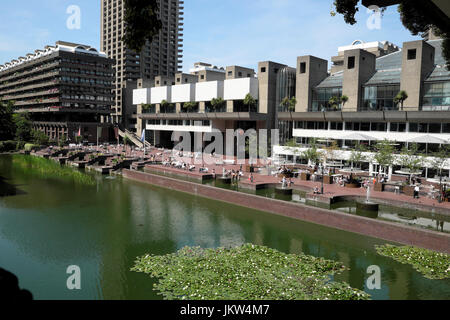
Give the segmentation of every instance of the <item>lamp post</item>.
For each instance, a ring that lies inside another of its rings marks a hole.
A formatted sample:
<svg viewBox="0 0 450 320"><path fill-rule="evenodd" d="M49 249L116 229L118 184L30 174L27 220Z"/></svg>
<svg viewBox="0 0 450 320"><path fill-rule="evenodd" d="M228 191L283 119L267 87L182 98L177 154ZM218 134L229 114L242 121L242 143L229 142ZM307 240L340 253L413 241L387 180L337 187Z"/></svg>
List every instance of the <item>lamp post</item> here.
<svg viewBox="0 0 450 320"><path fill-rule="evenodd" d="M323 165L324 164L320 163L319 167L321 174L321 193L323 196L324 192L324 170Z"/></svg>

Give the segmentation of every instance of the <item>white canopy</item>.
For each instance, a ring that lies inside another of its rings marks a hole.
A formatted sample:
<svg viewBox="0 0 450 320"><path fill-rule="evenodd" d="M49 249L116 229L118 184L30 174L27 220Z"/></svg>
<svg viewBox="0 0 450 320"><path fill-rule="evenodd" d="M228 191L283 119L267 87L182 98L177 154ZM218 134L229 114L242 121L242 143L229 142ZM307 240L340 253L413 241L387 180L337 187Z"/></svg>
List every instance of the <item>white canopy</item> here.
<svg viewBox="0 0 450 320"><path fill-rule="evenodd" d="M414 143L418 143L437 144L448 144L449 142L445 140L434 136L428 135L422 135L424 136L420 136L407 140L407 142Z"/></svg>
<svg viewBox="0 0 450 320"><path fill-rule="evenodd" d="M369 141L376 140L375 138L370 136L358 133L353 133L349 135L342 138L344 140L365 141Z"/></svg>

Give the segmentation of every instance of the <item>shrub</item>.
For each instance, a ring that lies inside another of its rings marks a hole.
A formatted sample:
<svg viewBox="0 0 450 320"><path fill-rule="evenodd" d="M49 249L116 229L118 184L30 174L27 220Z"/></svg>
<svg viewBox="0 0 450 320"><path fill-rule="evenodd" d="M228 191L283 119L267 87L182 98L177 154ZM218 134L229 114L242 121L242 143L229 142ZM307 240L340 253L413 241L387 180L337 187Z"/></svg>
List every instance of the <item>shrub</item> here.
<svg viewBox="0 0 450 320"><path fill-rule="evenodd" d="M7 141L0 141L0 152L7 152L16 150L17 143L16 142L16 141L9 140Z"/></svg>
<svg viewBox="0 0 450 320"><path fill-rule="evenodd" d="M32 151L33 149L38 147L39 146L34 144L28 143L24 145L24 150L27 151Z"/></svg>

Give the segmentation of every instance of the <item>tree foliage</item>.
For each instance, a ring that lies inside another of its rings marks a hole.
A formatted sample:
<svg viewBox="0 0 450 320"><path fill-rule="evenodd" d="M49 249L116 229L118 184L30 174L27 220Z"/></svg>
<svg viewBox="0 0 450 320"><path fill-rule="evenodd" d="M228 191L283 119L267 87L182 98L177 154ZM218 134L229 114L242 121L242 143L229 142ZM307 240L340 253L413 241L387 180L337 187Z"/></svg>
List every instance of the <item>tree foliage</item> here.
<svg viewBox="0 0 450 320"><path fill-rule="evenodd" d="M226 106L226 101L221 98L213 98L211 101L212 110L217 111L221 109Z"/></svg>
<svg viewBox="0 0 450 320"><path fill-rule="evenodd" d="M356 144L355 149L351 152L350 161L354 164L355 164L360 168L362 163L367 160L367 158L364 154L367 150L366 146L362 144Z"/></svg>
<svg viewBox="0 0 450 320"><path fill-rule="evenodd" d="M47 145L48 145L49 141L49 137L43 132L39 130L32 130L31 132L31 136L34 143L40 146Z"/></svg>
<svg viewBox="0 0 450 320"><path fill-rule="evenodd" d="M392 142L391 142L387 140L382 140L384 141L379 141L376 146L376 151L377 151L374 156L374 160L379 164L381 168L386 168L391 166L394 162L395 157L394 152L395 151Z"/></svg>
<svg viewBox="0 0 450 320"><path fill-rule="evenodd" d="M286 97L281 101L280 106L281 106L285 108L290 112L296 111L295 110L295 109L297 102L296 98L294 97L288 98L290 97Z"/></svg>
<svg viewBox="0 0 450 320"><path fill-rule="evenodd" d="M257 104L257 102L250 93L246 95L244 101L243 100L244 105L248 107L249 109L249 111L256 108Z"/></svg>
<svg viewBox="0 0 450 320"><path fill-rule="evenodd" d="M15 134L15 125L13 119L13 103L11 102L4 102L0 101L0 140L11 140L14 138Z"/></svg>
<svg viewBox="0 0 450 320"><path fill-rule="evenodd" d="M15 127L15 136L16 140L23 142L28 142L31 140L32 124L28 113L16 113L18 114L13 114L13 120Z"/></svg>
<svg viewBox="0 0 450 320"><path fill-rule="evenodd" d="M359 8L357 7L359 0L335 0L334 3L335 9L336 7L336 12L343 15L346 23L353 25L357 22L355 18L356 13L359 11Z"/></svg>
<svg viewBox="0 0 450 320"><path fill-rule="evenodd" d="M154 37L158 35L162 27L162 23L159 17L159 1L155 0L124 0L123 4L125 9L124 16L125 31L122 40L130 50L134 51L137 53L141 52L146 42L147 41L152 42Z"/></svg>
<svg viewBox="0 0 450 320"><path fill-rule="evenodd" d="M398 105L399 103L401 107L402 112L403 110L404 101L407 99L408 99L408 95L406 91L402 90L394 97L394 103Z"/></svg>
<svg viewBox="0 0 450 320"><path fill-rule="evenodd" d="M402 150L400 158L401 164L403 168L406 168L410 170L410 172L416 172L416 171L421 169L424 163L424 158L419 155L418 154L418 145L415 143L411 143L407 149L406 145Z"/></svg>

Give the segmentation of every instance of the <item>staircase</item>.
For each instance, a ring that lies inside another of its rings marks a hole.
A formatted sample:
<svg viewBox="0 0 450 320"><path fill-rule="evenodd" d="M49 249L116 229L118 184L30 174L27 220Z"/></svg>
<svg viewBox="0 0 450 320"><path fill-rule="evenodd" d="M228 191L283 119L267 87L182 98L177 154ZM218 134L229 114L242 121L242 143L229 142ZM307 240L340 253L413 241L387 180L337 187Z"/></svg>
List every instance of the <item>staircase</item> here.
<svg viewBox="0 0 450 320"><path fill-rule="evenodd" d="M123 131L120 129L117 131L119 132L119 136L123 138L126 136L128 137L131 142L135 145L140 148L143 148L144 146L144 145L141 140L141 137L138 137L135 133L131 132L128 130ZM151 145L149 142L145 141L145 147L150 149Z"/></svg>

